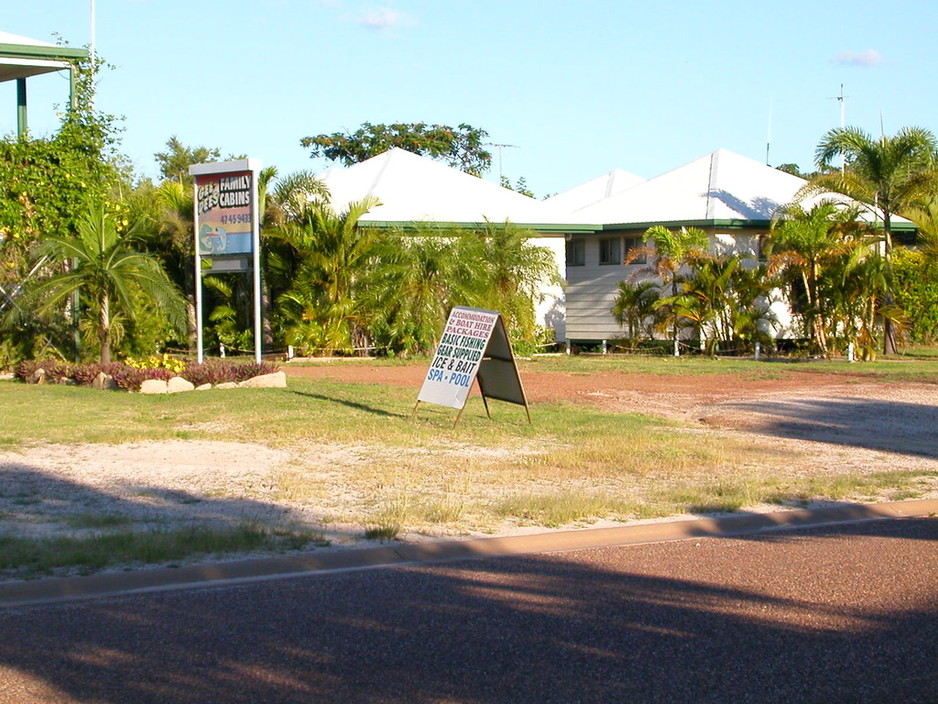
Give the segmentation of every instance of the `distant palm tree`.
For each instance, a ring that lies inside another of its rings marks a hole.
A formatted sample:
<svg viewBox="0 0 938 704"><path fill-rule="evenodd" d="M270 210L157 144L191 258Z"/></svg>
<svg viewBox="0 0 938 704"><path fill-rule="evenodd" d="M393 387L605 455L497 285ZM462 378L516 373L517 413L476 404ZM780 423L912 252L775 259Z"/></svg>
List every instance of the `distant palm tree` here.
<svg viewBox="0 0 938 704"><path fill-rule="evenodd" d="M133 237L132 230L121 232L113 218L100 207L94 207L80 220L76 237L48 237L41 243L40 254L67 269L39 283L32 292L42 300L40 310L48 310L78 291L96 315L96 329L102 364L111 362L112 319L117 311L132 320L136 315L133 297L136 291L142 292L181 334L186 332L186 307L184 297L168 277L157 259L151 254L136 251L131 248Z"/></svg>

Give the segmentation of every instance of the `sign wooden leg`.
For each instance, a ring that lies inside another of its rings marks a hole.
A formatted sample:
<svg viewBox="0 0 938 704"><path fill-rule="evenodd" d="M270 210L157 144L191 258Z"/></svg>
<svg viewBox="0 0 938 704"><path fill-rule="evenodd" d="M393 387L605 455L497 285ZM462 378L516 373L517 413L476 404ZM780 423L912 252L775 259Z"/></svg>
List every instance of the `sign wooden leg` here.
<svg viewBox="0 0 938 704"><path fill-rule="evenodd" d="M418 400L415 405L411 418L413 419L415 418L421 402Z"/></svg>
<svg viewBox="0 0 938 704"><path fill-rule="evenodd" d="M484 393L481 397L483 401L484 406L488 419L492 420L491 419L491 416L488 404L485 396Z"/></svg>

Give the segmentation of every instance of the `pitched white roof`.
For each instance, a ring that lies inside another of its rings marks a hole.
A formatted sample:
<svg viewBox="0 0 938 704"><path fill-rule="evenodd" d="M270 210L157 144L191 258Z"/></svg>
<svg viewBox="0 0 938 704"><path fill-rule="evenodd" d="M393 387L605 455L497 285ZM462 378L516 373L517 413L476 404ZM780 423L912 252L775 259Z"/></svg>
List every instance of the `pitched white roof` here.
<svg viewBox="0 0 938 704"><path fill-rule="evenodd" d="M616 169L600 176L550 197L544 202L572 211L611 197L625 190L645 181L646 179L620 169Z"/></svg>
<svg viewBox="0 0 938 704"><path fill-rule="evenodd" d="M393 149L350 167L329 170L318 176L329 188L333 209L343 211L350 202L360 200L369 195L375 195L381 202L361 219L365 222L402 222L481 223L485 221L502 222L506 220L523 225L564 223L566 214L545 202L534 199L435 161L398 148Z"/></svg>
<svg viewBox="0 0 938 704"><path fill-rule="evenodd" d="M6 44L32 46L43 47L55 47L56 45L27 37L7 32L0 31L0 44Z"/></svg>
<svg viewBox="0 0 938 704"><path fill-rule="evenodd" d="M576 214L582 218L600 224L636 223L712 220L770 220L779 206L792 202L796 193L806 182L802 179L724 149L718 150L596 203L577 209Z"/></svg>

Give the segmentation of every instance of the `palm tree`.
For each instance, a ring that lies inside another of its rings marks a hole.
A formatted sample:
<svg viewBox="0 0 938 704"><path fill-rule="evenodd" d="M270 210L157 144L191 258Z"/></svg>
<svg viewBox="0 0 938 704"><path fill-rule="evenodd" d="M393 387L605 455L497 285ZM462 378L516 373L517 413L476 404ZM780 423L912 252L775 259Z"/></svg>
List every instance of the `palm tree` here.
<svg viewBox="0 0 938 704"><path fill-rule="evenodd" d="M678 296L678 273L693 257L706 257L709 247L709 235L704 231L695 227L684 227L673 231L661 225L655 225L647 229L643 236L644 246L630 250L626 264L641 257L651 257L650 271L661 278L665 287L670 283L672 300ZM678 315L670 314L672 335L676 355L678 336ZM653 250L648 244L650 240L655 242Z"/></svg>
<svg viewBox="0 0 938 704"><path fill-rule="evenodd" d="M76 237L49 237L41 244L40 253L51 261L68 268L39 283L32 293L42 299L41 310L47 310L78 291L96 315L96 329L102 364L111 361L112 319L118 311L131 320L135 318L134 293L140 292L153 302L181 334L186 332L186 311L185 300L177 287L171 282L159 262L154 256L131 249L133 229L122 233L114 219L99 206L91 209L79 222Z"/></svg>
<svg viewBox="0 0 938 704"><path fill-rule="evenodd" d="M290 334L295 343L308 347L318 347L331 351L350 349L365 342L366 333L361 323L363 283L370 271L377 239L373 228L364 228L359 225L360 218L379 204L377 198L370 196L362 200L350 203L344 212L336 213L330 206L320 203L306 211L303 225L289 224L275 236L290 244L301 263L297 266L293 285L280 299L294 309L296 316Z"/></svg>
<svg viewBox="0 0 938 704"><path fill-rule="evenodd" d="M425 231L419 224L416 233L396 232L382 239L376 257L380 263L369 282L366 307L370 312L370 324L377 343L394 353L425 354L430 352L442 333L448 311L459 297L460 278L456 273L459 266L454 239L435 231Z"/></svg>
<svg viewBox="0 0 938 704"><path fill-rule="evenodd" d="M507 222L501 223L486 222L482 227L462 235L457 243L460 269L456 276L462 299L453 302L498 311L502 314L508 329L515 339L535 342L535 306L542 285L560 281L553 253L547 248L531 244L528 240L535 235L531 232Z"/></svg>
<svg viewBox="0 0 938 704"><path fill-rule="evenodd" d="M856 209L845 207L831 200L822 200L806 210L799 202L783 206L772 223L766 251L770 258L769 275L788 271L798 283L789 285L789 298L794 303L802 295L801 308L807 334L822 354L829 355L831 351L828 341L831 310L829 298L822 289L826 282L824 276L828 268L849 254L855 243L853 239L844 235L856 218Z"/></svg>
<svg viewBox="0 0 938 704"><path fill-rule="evenodd" d="M904 211L905 216L916 224L921 251L926 261L931 264L938 264L938 196L932 196Z"/></svg>
<svg viewBox="0 0 938 704"><path fill-rule="evenodd" d="M816 150L816 163L819 168L828 172L815 177L808 186L812 191L831 190L842 193L865 204L882 219L885 245L885 263L888 269L892 250L892 217L910 207L925 194L938 190L938 172L935 168L938 142L931 131L916 127L903 128L893 137L882 136L878 141L854 126L830 130L822 139ZM886 318L883 350L887 353L896 353L895 337L891 320ZM832 159L839 156L845 159L845 168L839 171L830 171ZM892 304L892 293L887 289L886 304Z"/></svg>
<svg viewBox="0 0 938 704"><path fill-rule="evenodd" d="M650 337L655 318L655 305L660 296L660 290L657 284L651 281L632 282L626 281L620 281L617 285L617 292L613 307L610 311L620 326L627 326L629 340L636 340L640 334Z"/></svg>
<svg viewBox="0 0 938 704"><path fill-rule="evenodd" d="M822 139L815 152L816 166L828 172L815 176L809 185L810 192L831 191L840 192L866 205L882 219L887 260L892 248L891 225L892 217L913 205L923 196L938 189L938 172L935 168L938 142L931 131L915 127L904 128L893 137L882 136L878 141L856 127L833 128ZM844 170L831 170L833 160L839 156L844 157L846 164Z"/></svg>

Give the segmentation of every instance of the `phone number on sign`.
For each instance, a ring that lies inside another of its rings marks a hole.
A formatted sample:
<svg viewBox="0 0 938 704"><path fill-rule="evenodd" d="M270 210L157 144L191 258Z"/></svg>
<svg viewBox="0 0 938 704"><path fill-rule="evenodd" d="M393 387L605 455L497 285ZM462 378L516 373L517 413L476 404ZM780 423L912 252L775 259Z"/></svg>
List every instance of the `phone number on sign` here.
<svg viewBox="0 0 938 704"><path fill-rule="evenodd" d="M244 214L221 215L221 224L231 224L252 223L252 217L250 213Z"/></svg>

